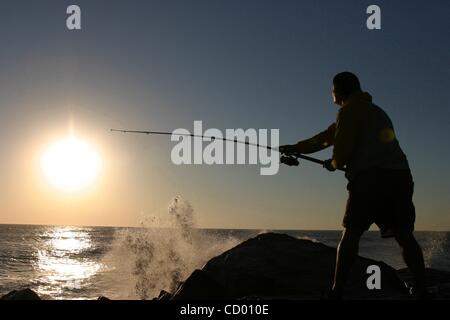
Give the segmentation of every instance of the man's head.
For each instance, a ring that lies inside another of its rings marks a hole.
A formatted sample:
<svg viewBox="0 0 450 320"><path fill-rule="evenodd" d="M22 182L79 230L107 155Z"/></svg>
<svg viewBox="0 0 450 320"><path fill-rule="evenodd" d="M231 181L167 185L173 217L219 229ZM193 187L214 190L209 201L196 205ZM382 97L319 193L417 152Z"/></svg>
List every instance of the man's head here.
<svg viewBox="0 0 450 320"><path fill-rule="evenodd" d="M336 75L333 79L333 91L332 91L334 103L340 106L343 106L345 102L352 93L357 92L361 92L360 82L356 75L350 72L343 72Z"/></svg>

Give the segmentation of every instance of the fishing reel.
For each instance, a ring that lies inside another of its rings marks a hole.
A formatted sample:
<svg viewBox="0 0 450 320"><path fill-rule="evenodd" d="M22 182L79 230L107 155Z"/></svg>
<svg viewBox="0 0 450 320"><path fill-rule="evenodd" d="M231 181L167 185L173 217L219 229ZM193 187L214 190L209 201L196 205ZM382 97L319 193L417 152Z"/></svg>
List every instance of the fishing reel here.
<svg viewBox="0 0 450 320"><path fill-rule="evenodd" d="M292 155L285 155L283 154L280 158L280 162L285 164L289 166L298 166L299 164L298 158Z"/></svg>

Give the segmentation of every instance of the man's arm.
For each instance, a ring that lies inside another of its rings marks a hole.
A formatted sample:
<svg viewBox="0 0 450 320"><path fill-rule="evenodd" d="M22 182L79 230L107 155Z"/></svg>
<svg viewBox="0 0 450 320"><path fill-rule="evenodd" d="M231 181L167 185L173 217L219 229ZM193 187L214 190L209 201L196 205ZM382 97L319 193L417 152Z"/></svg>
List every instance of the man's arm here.
<svg viewBox="0 0 450 320"><path fill-rule="evenodd" d="M334 144L334 137L336 128L336 124L334 123L325 130L316 135L311 138L304 140L298 142L297 144L291 145L280 146L279 150L283 153L288 154L293 154L297 153L302 154L308 154L317 152L322 150Z"/></svg>
<svg viewBox="0 0 450 320"><path fill-rule="evenodd" d="M295 145L299 153L304 154L308 154L317 152L327 148L334 144L334 139L336 127L335 122L327 128L327 129L312 137L312 138L300 141Z"/></svg>

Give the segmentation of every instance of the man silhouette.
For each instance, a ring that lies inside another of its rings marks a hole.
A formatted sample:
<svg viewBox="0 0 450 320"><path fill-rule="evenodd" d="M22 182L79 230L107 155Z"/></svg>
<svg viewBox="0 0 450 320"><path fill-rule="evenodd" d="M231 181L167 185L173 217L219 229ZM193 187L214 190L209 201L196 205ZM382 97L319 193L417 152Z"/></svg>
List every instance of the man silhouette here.
<svg viewBox="0 0 450 320"><path fill-rule="evenodd" d="M344 168L348 182L347 188L349 194L343 222L343 234L338 246L334 281L329 298L341 298L348 273L358 254L359 241L364 232L374 223L380 228L381 236L385 238L394 236L401 248L404 260L415 279L414 295L420 299L426 296L424 261L422 251L414 236L415 208L412 200L414 184L407 159L397 140L391 120L381 108L372 103L372 97L361 89L359 79L351 72L343 72L336 75L333 80L333 102L340 107L336 121L324 131L309 139L301 141L296 144L281 146L279 151L288 157L282 157L281 161L289 165L297 165L298 162L289 161L291 155L314 153L333 145L333 157L324 163L324 167L330 171Z"/></svg>

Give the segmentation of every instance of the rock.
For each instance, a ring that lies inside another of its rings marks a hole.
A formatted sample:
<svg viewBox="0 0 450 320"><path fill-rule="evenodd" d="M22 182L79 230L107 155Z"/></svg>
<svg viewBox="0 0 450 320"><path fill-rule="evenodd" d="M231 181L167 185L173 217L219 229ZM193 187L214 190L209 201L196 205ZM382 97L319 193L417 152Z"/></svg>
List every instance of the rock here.
<svg viewBox="0 0 450 320"><path fill-rule="evenodd" d="M246 241L212 259L200 270L196 270L175 293L172 300L208 298L212 299L231 298L240 299L248 297L254 297L277 299L281 298L304 299L320 299L330 287L333 277L335 264L336 250L323 244L295 238L284 234L266 233ZM397 275L396 270L384 263L365 258L358 257L350 273L345 293L345 298L356 299L390 299L405 298L407 293L404 283ZM381 290L368 290L366 283L368 278L367 269L371 265L379 266L381 273Z"/></svg>
<svg viewBox="0 0 450 320"><path fill-rule="evenodd" d="M173 296L170 293L164 290L161 290L161 291L158 297L152 300L171 300L169 299Z"/></svg>
<svg viewBox="0 0 450 320"><path fill-rule="evenodd" d="M450 299L450 272L446 271L427 268L426 271L426 278L427 286L429 287L429 291L438 299ZM414 282L413 281L411 273L406 269L401 269L397 271L398 276L406 283L410 285Z"/></svg>
<svg viewBox="0 0 450 320"><path fill-rule="evenodd" d="M201 270L195 270L190 276L187 280L180 285L175 293L171 298L171 300L201 299L202 300L221 299L230 297L227 292L227 288L218 282L206 272Z"/></svg>
<svg viewBox="0 0 450 320"><path fill-rule="evenodd" d="M99 301L109 301L112 300L104 296L100 296L96 299Z"/></svg>
<svg viewBox="0 0 450 320"><path fill-rule="evenodd" d="M28 288L27 289L17 290L12 291L5 295L0 298L0 300L41 300L37 293L32 290Z"/></svg>

